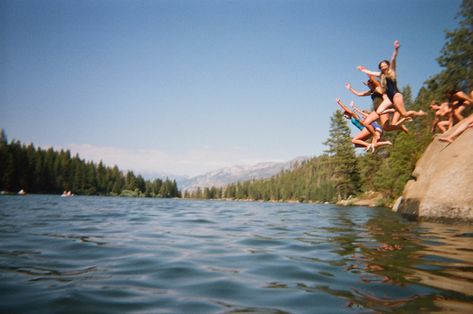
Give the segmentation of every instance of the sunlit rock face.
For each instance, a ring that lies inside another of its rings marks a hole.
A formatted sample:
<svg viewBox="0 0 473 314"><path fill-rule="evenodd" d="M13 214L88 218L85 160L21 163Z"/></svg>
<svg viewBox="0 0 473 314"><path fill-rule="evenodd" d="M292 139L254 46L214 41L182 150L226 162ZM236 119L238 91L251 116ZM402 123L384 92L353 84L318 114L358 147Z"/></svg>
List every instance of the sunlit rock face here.
<svg viewBox="0 0 473 314"><path fill-rule="evenodd" d="M401 200L394 205L393 209L403 214L419 217L434 218L448 218L473 220L473 128L468 128L451 144L439 141L437 135L417 163L411 178L405 186ZM446 135L454 131L457 127L453 127Z"/></svg>

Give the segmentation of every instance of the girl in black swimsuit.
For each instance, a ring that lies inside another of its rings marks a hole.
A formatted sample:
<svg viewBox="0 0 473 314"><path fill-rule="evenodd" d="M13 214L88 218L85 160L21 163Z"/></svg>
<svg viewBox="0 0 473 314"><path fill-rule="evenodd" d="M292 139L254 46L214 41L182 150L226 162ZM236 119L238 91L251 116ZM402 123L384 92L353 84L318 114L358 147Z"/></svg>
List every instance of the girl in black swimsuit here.
<svg viewBox="0 0 473 314"><path fill-rule="evenodd" d="M367 70L365 67L361 66L358 67L359 70L369 75L380 77L381 81L382 88L384 89L386 96L403 118L403 120L393 116L392 125L398 125L403 122L406 117L422 116L427 114L421 110L417 111L412 110L408 111L406 110L404 105L403 96L399 91L397 87L396 74L396 59L400 45L397 39L394 43L394 50L390 63L388 60L384 60L379 63L380 72L375 72ZM381 108L381 105L378 111L386 109L389 105L387 105L386 108Z"/></svg>

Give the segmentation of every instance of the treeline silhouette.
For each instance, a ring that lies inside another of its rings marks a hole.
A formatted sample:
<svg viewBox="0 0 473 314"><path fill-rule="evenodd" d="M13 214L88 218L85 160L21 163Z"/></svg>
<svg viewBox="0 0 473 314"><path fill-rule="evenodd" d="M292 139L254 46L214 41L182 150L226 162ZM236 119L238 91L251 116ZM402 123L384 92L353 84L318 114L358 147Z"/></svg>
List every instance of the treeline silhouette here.
<svg viewBox="0 0 473 314"><path fill-rule="evenodd" d="M25 145L18 141L8 142L6 134L2 129L0 136L0 191L16 192L22 189L28 193L60 194L64 191L71 191L75 194L90 195L110 195L158 197L181 197L175 180L165 179L146 180L140 175L136 175L131 171L124 173L117 166L111 167L105 166L102 162L96 163L81 159L78 155L72 156L69 150L56 151L51 148L47 149L36 148L33 144Z"/></svg>

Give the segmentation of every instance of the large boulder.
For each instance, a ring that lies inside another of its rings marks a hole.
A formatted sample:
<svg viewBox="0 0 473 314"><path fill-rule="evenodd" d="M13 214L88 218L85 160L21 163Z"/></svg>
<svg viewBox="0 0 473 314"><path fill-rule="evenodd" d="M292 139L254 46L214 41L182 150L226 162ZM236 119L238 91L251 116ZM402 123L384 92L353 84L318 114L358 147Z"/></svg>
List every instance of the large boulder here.
<svg viewBox="0 0 473 314"><path fill-rule="evenodd" d="M473 220L473 129L466 129L452 144L439 141L437 135L417 163L412 175L413 179L408 181L405 187L401 198L392 209L402 214L424 218L449 218ZM447 132L454 132L455 127Z"/></svg>

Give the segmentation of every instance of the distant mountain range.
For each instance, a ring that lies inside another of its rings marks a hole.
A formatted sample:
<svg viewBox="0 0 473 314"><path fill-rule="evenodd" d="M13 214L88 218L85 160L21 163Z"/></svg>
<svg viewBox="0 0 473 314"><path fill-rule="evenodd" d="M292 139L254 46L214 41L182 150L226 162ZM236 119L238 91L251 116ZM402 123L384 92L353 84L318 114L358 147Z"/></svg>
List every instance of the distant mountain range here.
<svg viewBox="0 0 473 314"><path fill-rule="evenodd" d="M251 165L240 165L228 167L209 172L201 175L186 179L184 178L177 179L178 188L181 190L193 191L199 187L203 188L208 187L221 187L236 182L257 179L268 178L273 176L284 170L292 168L296 164L308 159L307 157L299 157L290 161L282 162L264 162Z"/></svg>

